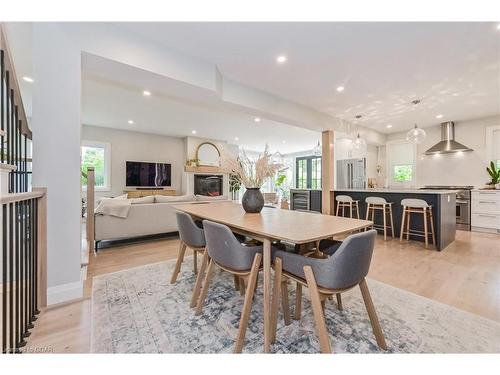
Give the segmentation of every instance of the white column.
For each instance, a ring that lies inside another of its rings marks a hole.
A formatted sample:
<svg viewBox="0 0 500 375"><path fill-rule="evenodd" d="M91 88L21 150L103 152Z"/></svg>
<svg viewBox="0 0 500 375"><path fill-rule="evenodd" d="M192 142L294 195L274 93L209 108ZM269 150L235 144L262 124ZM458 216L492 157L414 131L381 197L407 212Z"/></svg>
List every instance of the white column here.
<svg viewBox="0 0 500 375"><path fill-rule="evenodd" d="M81 52L79 46L67 38L60 25L56 23L33 23L33 69L35 81L33 85L33 113L32 117L33 137L33 186L48 187L47 218L48 284L48 304L56 303L80 297L82 293L82 283L80 279L80 257L81 235L80 212L80 143L81 123L80 119L81 105Z"/></svg>

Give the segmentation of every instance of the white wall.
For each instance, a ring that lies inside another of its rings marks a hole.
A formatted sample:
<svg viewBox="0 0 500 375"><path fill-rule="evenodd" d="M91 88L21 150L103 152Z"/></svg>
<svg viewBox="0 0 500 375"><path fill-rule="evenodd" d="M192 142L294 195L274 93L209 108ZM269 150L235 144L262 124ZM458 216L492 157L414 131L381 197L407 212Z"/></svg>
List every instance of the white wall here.
<svg viewBox="0 0 500 375"><path fill-rule="evenodd" d="M119 130L108 128L84 125L82 128L82 140L105 142L111 144L111 191L96 191L96 197L105 196L117 196L123 194L126 182L126 161L138 161L168 163L172 164L172 182L171 187L176 190L179 195L182 191L182 176L186 159L185 154L184 138L172 137Z"/></svg>
<svg viewBox="0 0 500 375"><path fill-rule="evenodd" d="M417 180L416 182L418 186L429 185L472 185L478 187L482 186L490 179L485 169L489 159L486 149L486 128L490 126L496 126L500 125L500 116L493 116L484 118L460 122L455 122L455 140L473 149L475 151L468 152L430 156L424 156L423 153L441 139L441 131L440 126L425 128L427 135L426 139L417 148ZM387 136L388 140L404 139L407 133L396 133Z"/></svg>
<svg viewBox="0 0 500 375"><path fill-rule="evenodd" d="M80 280L80 240L81 236L80 217L80 138L81 123L80 119L81 101L81 50L66 38L59 25L51 23L34 23L33 28L33 65L36 82L33 86L33 113L32 117L33 145L33 186L48 187L47 229L48 253L48 303L56 303L67 299L78 298L82 293L82 284Z"/></svg>

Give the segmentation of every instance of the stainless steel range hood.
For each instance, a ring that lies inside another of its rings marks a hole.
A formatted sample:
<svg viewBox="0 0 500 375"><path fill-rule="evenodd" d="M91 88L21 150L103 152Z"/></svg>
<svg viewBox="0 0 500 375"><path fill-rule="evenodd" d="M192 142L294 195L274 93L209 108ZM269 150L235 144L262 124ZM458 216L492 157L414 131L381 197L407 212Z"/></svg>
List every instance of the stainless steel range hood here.
<svg viewBox="0 0 500 375"><path fill-rule="evenodd" d="M455 132L454 123L450 121L441 124L441 141L436 144L427 150L424 154L429 155L447 153L451 153L469 151L474 151L466 146L460 143L455 141Z"/></svg>

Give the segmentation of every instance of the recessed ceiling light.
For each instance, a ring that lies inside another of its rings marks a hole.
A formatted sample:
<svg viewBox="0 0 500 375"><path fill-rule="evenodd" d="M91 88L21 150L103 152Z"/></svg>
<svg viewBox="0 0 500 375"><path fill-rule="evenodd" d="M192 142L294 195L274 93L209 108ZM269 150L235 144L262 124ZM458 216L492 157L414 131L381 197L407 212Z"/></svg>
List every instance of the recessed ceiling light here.
<svg viewBox="0 0 500 375"><path fill-rule="evenodd" d="M34 82L34 79L30 77L26 76L23 76L23 80L27 82L32 83Z"/></svg>
<svg viewBox="0 0 500 375"><path fill-rule="evenodd" d="M452 96L457 97L459 96L459 93L453 93Z"/></svg>
<svg viewBox="0 0 500 375"><path fill-rule="evenodd" d="M345 88L342 86L340 86L335 89L337 90L335 91L340 92L344 91Z"/></svg>
<svg viewBox="0 0 500 375"><path fill-rule="evenodd" d="M144 90L143 93L144 96L150 96L151 94L151 92L146 90Z"/></svg>
<svg viewBox="0 0 500 375"><path fill-rule="evenodd" d="M286 142L286 140L282 140L282 143L285 144Z"/></svg>
<svg viewBox="0 0 500 375"><path fill-rule="evenodd" d="M256 122L261 122L261 118L257 117L255 117L254 120Z"/></svg>
<svg viewBox="0 0 500 375"><path fill-rule="evenodd" d="M392 128L394 126L390 124L389 124L385 126L388 128Z"/></svg>
<svg viewBox="0 0 500 375"><path fill-rule="evenodd" d="M234 138L235 141L239 141L239 138L237 137Z"/></svg>
<svg viewBox="0 0 500 375"><path fill-rule="evenodd" d="M128 120L128 124L134 124L134 121L132 120Z"/></svg>
<svg viewBox="0 0 500 375"><path fill-rule="evenodd" d="M276 60L279 64L282 64L286 62L287 61L287 57L285 55L281 55L277 57Z"/></svg>
<svg viewBox="0 0 500 375"><path fill-rule="evenodd" d="M437 117L435 118L439 119L443 118L443 115L441 114L439 114L435 116Z"/></svg>
<svg viewBox="0 0 500 375"><path fill-rule="evenodd" d="M500 22L497 26L497 29L500 30Z"/></svg>
<svg viewBox="0 0 500 375"><path fill-rule="evenodd" d="M190 133L195 134L197 133L196 130L191 130L193 131Z"/></svg>

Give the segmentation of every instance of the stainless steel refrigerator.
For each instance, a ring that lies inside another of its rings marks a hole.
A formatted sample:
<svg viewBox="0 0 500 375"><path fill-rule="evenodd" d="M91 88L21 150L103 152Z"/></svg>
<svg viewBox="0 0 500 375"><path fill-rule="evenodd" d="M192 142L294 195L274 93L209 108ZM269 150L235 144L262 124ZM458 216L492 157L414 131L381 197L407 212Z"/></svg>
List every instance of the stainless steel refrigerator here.
<svg viewBox="0 0 500 375"><path fill-rule="evenodd" d="M360 158L358 159L346 159L337 161L337 189L362 189L366 188L366 158Z"/></svg>

